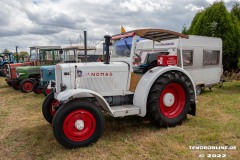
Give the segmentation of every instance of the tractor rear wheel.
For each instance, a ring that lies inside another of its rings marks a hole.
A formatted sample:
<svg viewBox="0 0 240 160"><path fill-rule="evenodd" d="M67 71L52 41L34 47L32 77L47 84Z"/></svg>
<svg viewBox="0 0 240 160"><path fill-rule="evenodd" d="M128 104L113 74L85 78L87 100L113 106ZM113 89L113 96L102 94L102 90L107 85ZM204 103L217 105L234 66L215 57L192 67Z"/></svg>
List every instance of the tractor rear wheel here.
<svg viewBox="0 0 240 160"><path fill-rule="evenodd" d="M19 82L12 82L12 86L14 90L19 90L20 88Z"/></svg>
<svg viewBox="0 0 240 160"><path fill-rule="evenodd" d="M33 89L34 82L31 80L29 79L25 79L21 81L20 84L20 90L25 93L28 93L32 91Z"/></svg>
<svg viewBox="0 0 240 160"><path fill-rule="evenodd" d="M155 81L150 90L147 103L147 117L151 119L151 121L158 125L159 127L164 126L170 127L175 126L182 123L183 120L185 119L190 107L190 97L191 95L194 91L192 83L186 75L180 72L174 71L176 72L172 71L166 73L162 75Z"/></svg>
<svg viewBox="0 0 240 160"><path fill-rule="evenodd" d="M44 84L43 90L43 94L46 96L53 92L52 89L48 89L48 84L46 84L45 86Z"/></svg>
<svg viewBox="0 0 240 160"><path fill-rule="evenodd" d="M76 99L69 102L65 104L58 110L53 119L53 121L52 126L54 135L58 142L62 145L67 148L75 148L87 146L92 144L98 140L101 136L104 130L104 119L103 115L101 111L96 104L93 103L89 101Z"/></svg>
<svg viewBox="0 0 240 160"><path fill-rule="evenodd" d="M43 89L41 85L40 87L40 82L38 81L34 83L33 87L33 91L35 94L39 94L43 93Z"/></svg>
<svg viewBox="0 0 240 160"><path fill-rule="evenodd" d="M59 105L59 102L55 99L54 98L54 92L51 93L45 97L42 107L42 112L45 119L51 124L52 124L52 120L54 116L54 115L56 112L56 107L60 106Z"/></svg>

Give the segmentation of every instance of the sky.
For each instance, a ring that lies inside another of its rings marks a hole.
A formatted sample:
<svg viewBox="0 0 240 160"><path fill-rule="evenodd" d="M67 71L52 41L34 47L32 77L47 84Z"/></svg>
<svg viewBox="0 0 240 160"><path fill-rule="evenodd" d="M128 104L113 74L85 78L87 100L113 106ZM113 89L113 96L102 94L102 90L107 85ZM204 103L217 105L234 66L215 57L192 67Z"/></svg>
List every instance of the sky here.
<svg viewBox="0 0 240 160"><path fill-rule="evenodd" d="M72 44L79 44L83 37L83 31L87 31L88 44L90 45L101 44L101 41L105 35L112 35L120 33L121 25L125 28L126 31L143 28L161 28L181 32L183 25L190 26L192 20L194 16L198 11L207 7L212 4L215 0L0 0L0 52L6 49L11 51L15 51L15 47L18 46L18 51L29 51L29 46L55 45L66 46ZM230 10L235 0L224 0L227 7Z"/></svg>

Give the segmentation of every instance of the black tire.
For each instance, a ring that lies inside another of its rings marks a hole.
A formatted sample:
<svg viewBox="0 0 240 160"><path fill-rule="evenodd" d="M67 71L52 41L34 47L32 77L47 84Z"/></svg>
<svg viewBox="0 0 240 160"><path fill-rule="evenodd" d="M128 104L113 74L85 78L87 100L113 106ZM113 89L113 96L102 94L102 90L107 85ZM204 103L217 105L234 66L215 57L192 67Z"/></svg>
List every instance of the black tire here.
<svg viewBox="0 0 240 160"><path fill-rule="evenodd" d="M6 77L6 75L3 69L1 72L0 70L0 76L5 77Z"/></svg>
<svg viewBox="0 0 240 160"><path fill-rule="evenodd" d="M43 93L43 88L41 88L40 83L39 81L36 81L33 86L33 91L35 94L39 94Z"/></svg>
<svg viewBox="0 0 240 160"><path fill-rule="evenodd" d="M25 79L21 81L20 84L20 90L24 93L28 93L32 91L33 89L34 81L33 81L29 79Z"/></svg>
<svg viewBox="0 0 240 160"><path fill-rule="evenodd" d="M51 124L52 124L53 117L56 111L56 108L55 107L59 107L58 104L59 106L59 102L58 101L54 99L54 92L51 93L47 96L45 97L42 107L42 113L44 117L47 121L48 122Z"/></svg>
<svg viewBox="0 0 240 160"><path fill-rule="evenodd" d="M197 97L199 95L201 95L202 91L202 86L198 85L197 87L196 85L196 93Z"/></svg>
<svg viewBox="0 0 240 160"><path fill-rule="evenodd" d="M172 127L182 123L182 122L186 117L187 114L190 109L190 102L192 97L194 97L194 91L192 83L186 75L180 72L176 71L171 71L166 73L165 73L158 78L153 84L151 88L148 96L147 107L147 117L158 126Z"/></svg>
<svg viewBox="0 0 240 160"><path fill-rule="evenodd" d="M11 82L7 82L8 86L10 86L11 88L12 84Z"/></svg>
<svg viewBox="0 0 240 160"><path fill-rule="evenodd" d="M47 83L45 86L44 84L43 90L43 94L46 96L53 92L52 90L49 94L49 90L48 87L47 89L48 85Z"/></svg>
<svg viewBox="0 0 240 160"><path fill-rule="evenodd" d="M12 82L12 86L14 90L19 90L20 88L19 82Z"/></svg>
<svg viewBox="0 0 240 160"><path fill-rule="evenodd" d="M103 115L100 109L93 103L89 101L85 100L83 100L75 99L65 104L58 110L53 119L53 121L52 126L54 135L58 142L65 147L70 149L75 148L87 146L92 144L96 142L101 136L104 130L105 124ZM83 122L81 123L83 123L82 129L77 129L75 126L78 120ZM83 134L80 137L79 134ZM72 122L74 123L69 123Z"/></svg>

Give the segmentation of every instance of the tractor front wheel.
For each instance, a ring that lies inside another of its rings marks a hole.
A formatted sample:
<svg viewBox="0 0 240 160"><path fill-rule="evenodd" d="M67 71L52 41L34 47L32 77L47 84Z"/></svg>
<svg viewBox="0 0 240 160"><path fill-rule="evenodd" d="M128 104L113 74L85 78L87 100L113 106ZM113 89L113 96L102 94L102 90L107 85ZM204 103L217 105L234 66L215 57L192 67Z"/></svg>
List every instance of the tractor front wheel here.
<svg viewBox="0 0 240 160"><path fill-rule="evenodd" d="M19 90L20 88L19 82L12 82L12 86L14 90Z"/></svg>
<svg viewBox="0 0 240 160"><path fill-rule="evenodd" d="M80 100L76 99L69 102L65 104L58 110L53 119L53 121L52 126L54 135L58 142L62 145L67 148L75 148L87 146L92 144L98 140L101 136L104 130L104 119L103 115L101 111L96 104L86 100Z"/></svg>
<svg viewBox="0 0 240 160"><path fill-rule="evenodd" d="M8 86L10 86L11 88L12 84L11 82L7 82Z"/></svg>
<svg viewBox="0 0 240 160"><path fill-rule="evenodd" d="M35 94L39 94L43 93L43 89L41 85L40 87L40 82L38 81L34 83L33 87L33 91Z"/></svg>
<svg viewBox="0 0 240 160"><path fill-rule="evenodd" d="M32 80L28 79L25 79L21 81L20 84L20 90L24 93L28 93L32 91L33 89L34 82Z"/></svg>
<svg viewBox="0 0 240 160"><path fill-rule="evenodd" d="M147 105L147 117L151 119L151 121L158 125L159 127L164 126L168 126L170 127L178 125L176 124L181 124L184 119L185 119L190 107L190 94L193 93L193 86L191 82L188 77L184 74L180 72L167 72L159 77L154 83L151 88L149 93Z"/></svg>
<svg viewBox="0 0 240 160"><path fill-rule="evenodd" d="M48 84L46 84L45 86L44 84L43 90L43 94L46 96L53 92L51 88L50 90L48 87Z"/></svg>
<svg viewBox="0 0 240 160"><path fill-rule="evenodd" d="M45 119L51 124L55 113L56 113L56 107L60 106L59 105L59 102L55 99L54 98L54 92L51 93L45 97L42 107L42 112Z"/></svg>

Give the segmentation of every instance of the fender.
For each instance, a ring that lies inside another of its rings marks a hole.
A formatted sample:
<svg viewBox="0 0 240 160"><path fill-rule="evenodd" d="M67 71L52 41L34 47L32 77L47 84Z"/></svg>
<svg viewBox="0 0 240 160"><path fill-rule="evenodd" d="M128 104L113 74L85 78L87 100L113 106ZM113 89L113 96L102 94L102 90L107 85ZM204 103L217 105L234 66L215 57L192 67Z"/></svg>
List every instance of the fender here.
<svg viewBox="0 0 240 160"><path fill-rule="evenodd" d="M114 112L113 111L106 100L105 101L104 97L99 94L98 93L91 90L85 89L68 89L64 91L63 91L58 94L54 93L56 94L54 96L59 102L68 101L72 99L78 98L95 97L104 110L111 115L114 116Z"/></svg>
<svg viewBox="0 0 240 160"><path fill-rule="evenodd" d="M160 67L160 66L149 70L148 72L143 75L138 84L135 91L133 100L133 104L138 107L140 108L140 112L139 116L140 116L144 117L146 114L147 100L149 92L151 88L151 87L158 77L165 73L169 71L179 71L183 73L187 76L188 76L192 83L194 87L194 102L196 105L196 91L193 79L191 77L188 72L183 69L179 67L174 66L164 67Z"/></svg>

